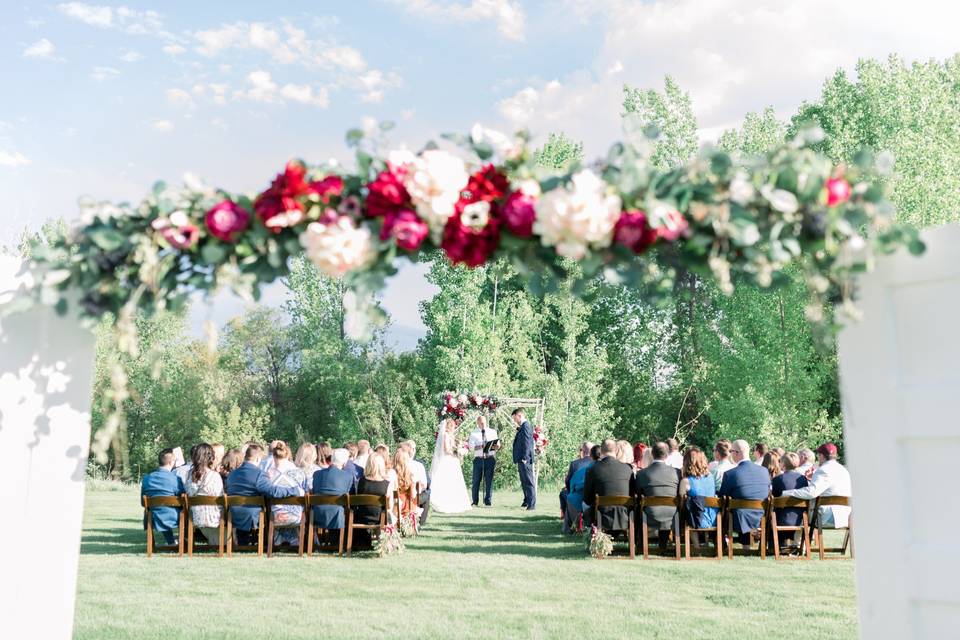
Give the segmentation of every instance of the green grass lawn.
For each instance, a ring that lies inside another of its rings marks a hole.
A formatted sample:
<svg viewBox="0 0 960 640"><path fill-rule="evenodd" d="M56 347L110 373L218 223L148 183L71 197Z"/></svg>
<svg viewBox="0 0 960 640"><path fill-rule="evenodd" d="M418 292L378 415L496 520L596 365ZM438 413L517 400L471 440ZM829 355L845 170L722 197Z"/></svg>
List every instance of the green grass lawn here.
<svg viewBox="0 0 960 640"><path fill-rule="evenodd" d="M222 638L263 640L267 638L578 638L603 636L629 638L854 638L858 632L852 562L848 561L778 562L751 558L677 563L669 559L596 561L586 555L582 541L560 536L556 496L542 495L537 513L520 510L520 494L496 493L497 506L458 516L431 516L424 534L409 541L406 554L381 560L365 553L352 558L236 555L232 558L146 556L136 488L117 490L88 489L80 565L75 633L77 638Z"/></svg>

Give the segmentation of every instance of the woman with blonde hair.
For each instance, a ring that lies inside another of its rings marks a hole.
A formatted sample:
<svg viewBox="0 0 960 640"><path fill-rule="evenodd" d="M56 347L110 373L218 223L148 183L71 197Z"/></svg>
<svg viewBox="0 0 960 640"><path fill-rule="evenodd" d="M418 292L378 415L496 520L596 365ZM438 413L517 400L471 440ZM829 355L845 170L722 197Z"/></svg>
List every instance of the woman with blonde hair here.
<svg viewBox="0 0 960 640"><path fill-rule="evenodd" d="M297 495L303 496L309 486L306 481L304 473L291 459L291 452L289 446L283 441L277 440L271 443L272 453L272 463L265 472L275 486L279 486L297 489ZM298 542L299 536L298 526L303 516L303 507L298 505L273 505L271 510L275 528L274 544L294 544Z"/></svg>
<svg viewBox="0 0 960 640"><path fill-rule="evenodd" d="M303 443L297 450L294 460L295 465L304 473L304 485L303 487L305 491L311 491L313 474L321 468L317 464L317 447L311 443Z"/></svg>
<svg viewBox="0 0 960 640"><path fill-rule="evenodd" d="M418 505L416 489L414 478L409 465L410 461L410 457L406 450L402 448L398 448L393 459L393 464L394 470L397 480L397 489L399 503L399 507L401 518L405 518L418 510Z"/></svg>

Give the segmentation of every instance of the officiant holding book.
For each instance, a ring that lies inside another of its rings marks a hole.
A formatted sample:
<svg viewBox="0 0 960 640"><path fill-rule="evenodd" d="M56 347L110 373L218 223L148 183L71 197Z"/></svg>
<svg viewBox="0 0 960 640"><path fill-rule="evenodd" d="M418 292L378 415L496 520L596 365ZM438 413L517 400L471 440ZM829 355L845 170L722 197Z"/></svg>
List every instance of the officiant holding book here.
<svg viewBox="0 0 960 640"><path fill-rule="evenodd" d="M472 505L477 507L479 500L479 492L481 479L484 483L484 506L492 506L493 479L496 459L496 452L501 447L496 430L489 427L486 416L478 416L476 424L476 428L469 436L468 445L474 456L473 467L472 492Z"/></svg>

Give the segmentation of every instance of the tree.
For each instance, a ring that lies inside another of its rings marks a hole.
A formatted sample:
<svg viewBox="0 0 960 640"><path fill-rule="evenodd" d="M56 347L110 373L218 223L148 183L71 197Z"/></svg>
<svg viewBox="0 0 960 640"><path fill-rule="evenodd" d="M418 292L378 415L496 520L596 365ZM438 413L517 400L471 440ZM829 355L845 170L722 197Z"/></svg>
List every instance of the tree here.
<svg viewBox="0 0 960 640"><path fill-rule="evenodd" d="M659 168L668 168L684 163L697 153L699 146L697 134L697 123L692 108L692 102L688 94L683 92L671 76L665 76L663 93L650 89L645 90L624 85L623 116L636 120L641 126L654 125L659 132L655 149L651 157L651 162Z"/></svg>
<svg viewBox="0 0 960 640"><path fill-rule="evenodd" d="M563 132L550 134L546 143L534 152L534 159L540 166L560 170L567 170L572 165L582 162L583 158L583 142L575 142L569 139Z"/></svg>

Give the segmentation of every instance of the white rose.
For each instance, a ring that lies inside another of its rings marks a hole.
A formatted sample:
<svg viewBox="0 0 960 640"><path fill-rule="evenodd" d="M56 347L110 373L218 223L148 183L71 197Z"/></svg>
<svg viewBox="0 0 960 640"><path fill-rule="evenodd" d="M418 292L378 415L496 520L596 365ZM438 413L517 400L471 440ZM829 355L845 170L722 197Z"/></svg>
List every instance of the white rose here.
<svg viewBox="0 0 960 640"><path fill-rule="evenodd" d="M615 225L621 213L621 202L619 197L608 193L606 184L593 172L587 169L574 174L570 187L555 189L543 195L535 204L536 216L533 232L540 236L544 246L554 246L558 254L575 259L582 259L590 248L603 248L610 245Z"/></svg>
<svg viewBox="0 0 960 640"><path fill-rule="evenodd" d="M339 278L350 272L367 266L375 259L376 255L370 231L365 227L358 228L349 217L341 216L329 224L317 222L311 223L300 237L301 244L304 246L307 257L323 272L332 277Z"/></svg>
<svg viewBox="0 0 960 640"><path fill-rule="evenodd" d="M538 181L531 179L523 179L518 186L518 190L523 194L529 197L536 198L542 194L542 190Z"/></svg>
<svg viewBox="0 0 960 640"><path fill-rule="evenodd" d="M416 207L418 215L429 225L435 241L439 241L447 221L454 214L454 207L468 181L468 176L463 160L447 152L439 150L427 150L412 161L404 178L404 184Z"/></svg>
<svg viewBox="0 0 960 640"><path fill-rule="evenodd" d="M411 164L416 160L415 154L407 149L397 149L389 152L387 156L387 161L390 166L396 168Z"/></svg>
<svg viewBox="0 0 960 640"><path fill-rule="evenodd" d="M744 207L748 202L754 198L756 191L751 183L743 173L738 173L731 182L729 187L730 195L730 200Z"/></svg>
<svg viewBox="0 0 960 640"><path fill-rule="evenodd" d="M768 201L772 208L785 214L794 214L799 208L799 203L795 195L788 191L781 189L776 189L769 185L765 185L759 189L764 198Z"/></svg>
<svg viewBox="0 0 960 640"><path fill-rule="evenodd" d="M177 210L170 214L169 219L170 224L176 227L181 227L185 226L190 223L189 218L186 213L180 210Z"/></svg>

